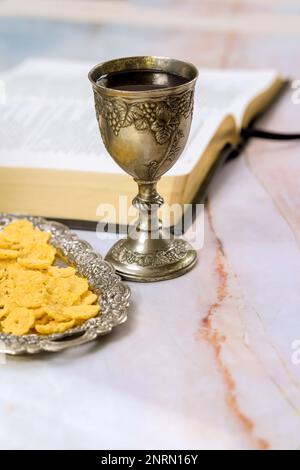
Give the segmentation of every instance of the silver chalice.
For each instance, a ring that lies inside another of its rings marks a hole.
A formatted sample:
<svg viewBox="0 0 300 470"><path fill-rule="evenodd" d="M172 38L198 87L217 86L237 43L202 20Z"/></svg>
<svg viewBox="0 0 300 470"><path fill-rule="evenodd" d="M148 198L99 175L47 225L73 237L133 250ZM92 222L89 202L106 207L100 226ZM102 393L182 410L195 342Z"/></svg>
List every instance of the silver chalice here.
<svg viewBox="0 0 300 470"><path fill-rule="evenodd" d="M194 88L198 73L196 67L189 63L169 58L150 56L141 56L116 59L96 65L88 74L93 87L96 113L101 135L107 150L111 156L122 169L134 178L138 185L138 193L132 202L139 212L138 220L125 239L121 239L111 248L106 257L107 261L113 264L118 274L129 280L146 282L164 280L179 276L190 270L196 262L196 251L184 240L171 236L169 230L164 230L157 213L164 201L158 193L156 187L158 181L175 163L184 149L190 130L193 110Z"/></svg>

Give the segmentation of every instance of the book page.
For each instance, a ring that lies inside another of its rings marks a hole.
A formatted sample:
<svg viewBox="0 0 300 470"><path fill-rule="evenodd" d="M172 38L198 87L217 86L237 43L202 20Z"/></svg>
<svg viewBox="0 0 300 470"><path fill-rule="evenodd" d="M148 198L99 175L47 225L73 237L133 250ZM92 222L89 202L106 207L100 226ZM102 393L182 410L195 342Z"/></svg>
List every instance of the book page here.
<svg viewBox="0 0 300 470"><path fill-rule="evenodd" d="M45 168L110 173L124 173L107 153L101 139L95 114L92 88L87 76L92 64L60 60L33 59L26 61L15 68L0 75L5 87L5 100L0 106L0 166L7 167ZM196 88L194 114L189 140L183 154L168 174L173 175L182 175L190 172L226 115L234 114L238 127L246 106L254 97L269 87L277 76L274 71L242 71L200 70Z"/></svg>

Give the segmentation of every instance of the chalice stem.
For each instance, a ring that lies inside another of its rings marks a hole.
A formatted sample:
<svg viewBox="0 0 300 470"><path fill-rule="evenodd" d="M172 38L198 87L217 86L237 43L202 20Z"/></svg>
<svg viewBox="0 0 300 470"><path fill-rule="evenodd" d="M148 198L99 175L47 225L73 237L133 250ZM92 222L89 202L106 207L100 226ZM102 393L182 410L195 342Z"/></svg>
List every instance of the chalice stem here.
<svg viewBox="0 0 300 470"><path fill-rule="evenodd" d="M132 203L134 207L138 209L139 213L138 219L135 225L134 232L144 232L144 235L151 239L158 239L162 224L158 216L158 209L163 205L164 201L157 191L157 181L141 181L137 180L138 188L139 188L138 195L134 198Z"/></svg>
<svg viewBox="0 0 300 470"><path fill-rule="evenodd" d="M162 227L162 224L158 216L158 210L163 204L163 199L158 193L156 187L158 181L142 181L136 179L139 189L137 196L133 199L133 206L138 209L139 213L138 219L133 228L130 230L127 238L121 239L112 247L106 256L106 260L113 263L117 273L119 273L127 279L137 281L148 282L174 278L190 270L196 262L197 256L195 250L184 240L174 238L169 231Z"/></svg>

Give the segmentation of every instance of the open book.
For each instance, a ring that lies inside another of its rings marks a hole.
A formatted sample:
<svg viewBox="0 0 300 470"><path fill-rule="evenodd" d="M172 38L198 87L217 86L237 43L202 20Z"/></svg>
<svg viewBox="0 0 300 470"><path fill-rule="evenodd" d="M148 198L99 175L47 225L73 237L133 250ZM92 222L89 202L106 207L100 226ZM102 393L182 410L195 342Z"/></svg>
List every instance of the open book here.
<svg viewBox="0 0 300 470"><path fill-rule="evenodd" d="M101 139L95 115L92 90L86 75L93 64L51 60L36 59L27 61L0 75L0 80L4 83L5 93L1 104L0 123L0 211L69 219L98 220L97 207L102 203L118 206L118 195L126 195L131 199L137 194L137 187L132 178L123 172L107 153ZM160 181L157 189L168 204L177 203L184 204L192 201L226 144L238 143L241 127L245 126L257 115L262 112L278 93L284 81L272 70L249 71L237 70L204 70L200 70L195 96L194 116L187 146L178 161Z"/></svg>

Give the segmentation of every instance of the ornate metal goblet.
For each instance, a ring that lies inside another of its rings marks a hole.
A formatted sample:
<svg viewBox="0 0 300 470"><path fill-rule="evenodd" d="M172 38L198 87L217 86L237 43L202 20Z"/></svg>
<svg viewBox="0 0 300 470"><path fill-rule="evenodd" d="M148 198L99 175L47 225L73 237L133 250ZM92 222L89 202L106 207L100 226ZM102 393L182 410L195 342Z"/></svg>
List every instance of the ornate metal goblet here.
<svg viewBox="0 0 300 470"><path fill-rule="evenodd" d="M134 178L138 185L138 195L133 199L133 204L139 211L139 219L126 238L118 241L107 254L106 258L125 279L144 282L168 279L182 275L193 267L196 261L196 252L186 241L172 237L169 232L163 229L157 213L164 201L155 188L161 176L173 166L184 149L188 136L192 119L194 88L198 73L196 68L191 64L168 58L148 56L117 59L97 65L90 71L89 76L94 92L96 114L102 138L108 152L120 167ZM154 74L181 77L179 84L166 83L162 86L154 81L136 89L111 87L103 85L101 78L127 71L135 72L148 71Z"/></svg>

